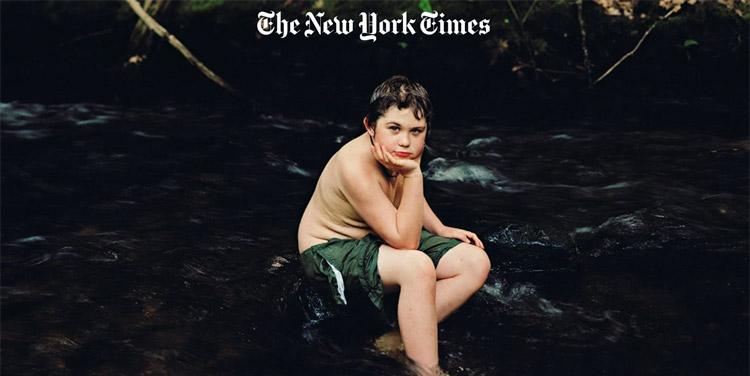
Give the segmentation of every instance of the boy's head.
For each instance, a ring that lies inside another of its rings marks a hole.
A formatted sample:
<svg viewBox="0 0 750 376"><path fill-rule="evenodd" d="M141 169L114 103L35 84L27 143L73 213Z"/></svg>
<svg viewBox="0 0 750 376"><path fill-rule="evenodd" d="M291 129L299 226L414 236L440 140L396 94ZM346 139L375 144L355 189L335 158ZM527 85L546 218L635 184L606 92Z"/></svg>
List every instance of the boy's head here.
<svg viewBox="0 0 750 376"><path fill-rule="evenodd" d="M426 136L432 116L432 106L426 90L418 83L414 82L403 76L393 76L382 83L375 89L371 97L368 113L363 120L364 125L372 143L376 142L384 146L391 153L400 158L420 159L424 148Z"/></svg>
<svg viewBox="0 0 750 376"><path fill-rule="evenodd" d="M397 110L406 109L411 109L416 119L420 120L424 118L427 126L430 125L432 117L432 105L426 90L421 84L412 81L406 76L396 75L389 78L376 87L371 96L366 119L369 124L374 127L378 120L390 107L395 106Z"/></svg>

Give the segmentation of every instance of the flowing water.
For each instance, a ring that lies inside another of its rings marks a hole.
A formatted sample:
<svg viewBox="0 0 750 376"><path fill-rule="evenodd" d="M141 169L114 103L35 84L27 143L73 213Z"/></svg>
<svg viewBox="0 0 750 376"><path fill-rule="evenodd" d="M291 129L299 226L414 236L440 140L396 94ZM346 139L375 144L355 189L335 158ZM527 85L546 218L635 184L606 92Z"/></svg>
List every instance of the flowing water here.
<svg viewBox="0 0 750 376"><path fill-rule="evenodd" d="M277 115L249 119L227 111L204 111L180 107L132 108L85 103L52 105L2 103L2 372L9 374L114 374L393 375L407 372L399 362L378 352L371 343L383 328L334 310L302 281L295 240L297 224L324 163L336 149L362 131L358 123L292 119ZM570 122L560 127L516 127L491 118L478 118L452 128L432 130L424 160L425 192L433 207L446 224L475 230L483 239L494 266L484 287L439 328L441 364L452 375L710 374L745 375L748 371L748 143L746 136L719 136L695 130L640 130Z"/></svg>

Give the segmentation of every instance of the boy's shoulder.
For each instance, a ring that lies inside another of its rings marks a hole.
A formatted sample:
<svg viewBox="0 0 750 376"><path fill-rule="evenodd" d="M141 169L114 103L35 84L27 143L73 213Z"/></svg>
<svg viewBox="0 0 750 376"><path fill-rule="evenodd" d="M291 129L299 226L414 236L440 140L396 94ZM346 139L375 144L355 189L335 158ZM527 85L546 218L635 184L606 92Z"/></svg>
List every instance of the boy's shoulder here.
<svg viewBox="0 0 750 376"><path fill-rule="evenodd" d="M347 181L360 183L378 181L381 174L376 165L372 164L369 147L363 143L361 138L356 138L343 146L337 151L331 159L332 165L335 171L335 175L339 177L342 182Z"/></svg>

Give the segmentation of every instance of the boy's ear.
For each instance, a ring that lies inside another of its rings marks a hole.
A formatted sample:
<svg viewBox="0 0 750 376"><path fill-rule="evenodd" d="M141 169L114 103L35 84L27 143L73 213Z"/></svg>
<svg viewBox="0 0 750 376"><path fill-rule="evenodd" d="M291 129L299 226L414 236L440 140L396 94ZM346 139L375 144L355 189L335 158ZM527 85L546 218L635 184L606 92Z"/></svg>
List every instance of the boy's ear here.
<svg viewBox="0 0 750 376"><path fill-rule="evenodd" d="M374 129L368 121L367 117L366 115L363 119L363 124L367 133L371 136L374 136Z"/></svg>

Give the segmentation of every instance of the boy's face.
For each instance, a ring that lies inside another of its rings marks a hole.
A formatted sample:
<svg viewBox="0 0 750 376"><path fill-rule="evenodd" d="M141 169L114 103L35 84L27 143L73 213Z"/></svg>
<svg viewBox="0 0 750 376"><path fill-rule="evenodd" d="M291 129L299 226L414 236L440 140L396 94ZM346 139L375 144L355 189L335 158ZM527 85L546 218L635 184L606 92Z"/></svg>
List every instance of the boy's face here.
<svg viewBox="0 0 750 376"><path fill-rule="evenodd" d="M424 116L419 120L415 118L412 108L399 109L395 106L392 106L379 118L374 126L366 129L373 141L385 146L386 150L398 158L406 158L416 160L420 160L425 144L427 126Z"/></svg>

